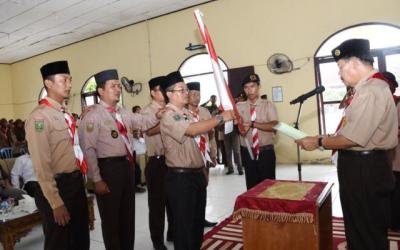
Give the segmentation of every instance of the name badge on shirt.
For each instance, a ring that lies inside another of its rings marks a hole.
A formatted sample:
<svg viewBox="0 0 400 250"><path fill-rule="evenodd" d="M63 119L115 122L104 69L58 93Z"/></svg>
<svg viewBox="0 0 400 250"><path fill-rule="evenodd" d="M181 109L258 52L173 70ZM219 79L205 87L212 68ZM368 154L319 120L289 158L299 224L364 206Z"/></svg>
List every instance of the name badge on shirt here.
<svg viewBox="0 0 400 250"><path fill-rule="evenodd" d="M115 139L116 138L118 137L118 132L116 130L112 130L111 133L111 137Z"/></svg>

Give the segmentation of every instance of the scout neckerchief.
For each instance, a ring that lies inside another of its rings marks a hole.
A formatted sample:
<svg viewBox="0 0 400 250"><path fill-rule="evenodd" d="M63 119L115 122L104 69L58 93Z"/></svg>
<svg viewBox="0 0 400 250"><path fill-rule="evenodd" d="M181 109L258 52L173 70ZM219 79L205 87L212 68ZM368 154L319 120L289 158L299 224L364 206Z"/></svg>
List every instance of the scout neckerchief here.
<svg viewBox="0 0 400 250"><path fill-rule="evenodd" d="M125 145L126 151L127 151L128 159L131 163L133 166L135 162L134 156L134 152L132 149L128 136L127 129L123 122L121 114L117 111L115 107L107 107L106 109L111 115L113 117L117 127Z"/></svg>
<svg viewBox="0 0 400 250"><path fill-rule="evenodd" d="M206 138L204 134L200 134L202 135L195 136L194 138L199 148L205 165L206 165L207 161L211 163L212 163L212 161L210 157L210 153L209 145L206 140ZM194 122L198 122L200 121L199 112L200 111L194 112L189 110L189 111L193 116Z"/></svg>
<svg viewBox="0 0 400 250"><path fill-rule="evenodd" d="M83 153L80 146L78 134L76 128L76 122L75 118L69 113L64 109L66 108L62 107L58 110L63 113L68 129L69 134L71 138L73 145L74 153L76 160L76 164L82 173L82 174L86 175L87 171L87 165L85 160L84 159ZM39 101L39 105L45 105L51 108L56 108L46 99L42 99Z"/></svg>
<svg viewBox="0 0 400 250"><path fill-rule="evenodd" d="M352 101L355 94L355 89L353 88L350 93L350 95L346 98L345 102L345 106L344 108L342 117L340 121L334 134L335 135L337 135L340 130L345 126L347 122L346 115L345 116L347 108L349 107ZM381 73L377 72L368 78L367 81L373 79L378 79L388 82L387 80ZM336 148L335 150L334 148L332 151L332 156L337 152Z"/></svg>
<svg viewBox="0 0 400 250"><path fill-rule="evenodd" d="M259 139L258 129L253 127L252 130L252 149L255 161L256 160L258 160L259 152L260 152ZM250 104L250 118L251 122L255 122L256 118L256 106Z"/></svg>

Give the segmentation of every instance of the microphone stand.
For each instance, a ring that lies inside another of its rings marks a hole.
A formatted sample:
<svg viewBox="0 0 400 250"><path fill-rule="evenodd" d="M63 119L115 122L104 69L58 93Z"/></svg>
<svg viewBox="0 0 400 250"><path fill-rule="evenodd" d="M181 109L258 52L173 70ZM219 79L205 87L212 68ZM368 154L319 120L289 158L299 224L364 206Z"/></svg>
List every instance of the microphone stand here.
<svg viewBox="0 0 400 250"><path fill-rule="evenodd" d="M301 172L302 168L302 165L300 157L300 148L298 144L297 146L297 157L298 175L299 181L302 181L302 176ZM299 119L302 106L304 100L299 102L300 104L297 115L297 117L296 121L294 125L294 128L299 129Z"/></svg>

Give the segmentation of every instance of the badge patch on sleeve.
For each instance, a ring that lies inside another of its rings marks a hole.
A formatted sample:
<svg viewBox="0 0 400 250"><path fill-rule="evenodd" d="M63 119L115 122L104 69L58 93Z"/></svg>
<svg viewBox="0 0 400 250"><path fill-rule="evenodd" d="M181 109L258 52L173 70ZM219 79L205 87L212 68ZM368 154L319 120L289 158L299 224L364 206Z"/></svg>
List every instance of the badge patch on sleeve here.
<svg viewBox="0 0 400 250"><path fill-rule="evenodd" d="M92 122L87 122L86 125L86 131L88 132L92 132L94 128L94 123Z"/></svg>
<svg viewBox="0 0 400 250"><path fill-rule="evenodd" d="M44 127L44 120L35 120L35 129L38 133L39 132L43 131Z"/></svg>
<svg viewBox="0 0 400 250"><path fill-rule="evenodd" d="M181 116L179 114L175 114L173 117L175 121L177 121L181 120Z"/></svg>

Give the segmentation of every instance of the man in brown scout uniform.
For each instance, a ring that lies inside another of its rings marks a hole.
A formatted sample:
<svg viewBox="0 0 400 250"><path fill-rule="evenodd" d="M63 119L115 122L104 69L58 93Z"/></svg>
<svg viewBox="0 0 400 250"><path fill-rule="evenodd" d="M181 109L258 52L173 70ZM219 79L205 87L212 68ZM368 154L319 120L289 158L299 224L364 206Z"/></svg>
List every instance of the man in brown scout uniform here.
<svg viewBox="0 0 400 250"><path fill-rule="evenodd" d="M244 131L240 131L241 134L240 139L242 164L245 169L246 187L249 189L266 179L275 179L276 175L276 158L273 143L274 131L273 127L278 123L278 115L275 107L273 103L267 100L259 98L260 84L260 77L256 74L251 74L243 78L242 85L247 97L246 101L237 103L237 107L244 126ZM251 148L252 154L248 153Z"/></svg>
<svg viewBox="0 0 400 250"><path fill-rule="evenodd" d="M370 53L369 41L364 39L351 39L344 42L336 48L332 50L332 54L338 65L340 77L346 86L353 87L355 92L346 111L346 120L335 136L323 136L307 137L296 142L305 150L313 150L319 147L323 147L327 149L338 149L338 172L339 188L345 226L346 239L349 249L383 249L388 249L387 232L389 224L390 204L390 193L394 186L394 181L390 162L387 155L387 151L396 147L398 141L397 134L398 130L397 111L387 83L383 80L383 76L373 68L373 58Z"/></svg>
<svg viewBox="0 0 400 250"><path fill-rule="evenodd" d="M44 249L52 249L56 250L63 249L89 249L88 209L82 174L86 172L86 167L80 147L76 126L76 122L63 105L65 99L69 97L71 89L71 78L67 61L58 61L44 65L41 69L44 85L48 94L30 114L26 123L25 129L34 168L40 187L36 190L35 201L38 208L43 217L43 226L45 237L45 244Z"/></svg>
<svg viewBox="0 0 400 250"><path fill-rule="evenodd" d="M100 103L93 106L83 119L79 128L79 132L81 136L81 144L88 163L88 177L93 180L97 200L102 224L102 230L105 247L110 250L130 249L134 249L135 206L134 179L134 161L135 154L131 147L132 136L132 131L137 128L144 129L146 124L150 127L154 126L159 120L154 116L145 119L142 115L132 113L128 110L117 106L121 93L121 85L118 79L118 74L116 70L112 69L100 72L94 75L97 86L97 91L100 97Z"/></svg>
<svg viewBox="0 0 400 250"><path fill-rule="evenodd" d="M201 97L200 92L200 82L190 82L186 84L189 91L189 95L188 108L190 112L196 121L200 121L207 120L211 119L212 117L208 109L199 105ZM206 161L207 179L208 177L210 167L215 167L217 163L216 161L217 151L217 147L214 134L215 135L214 128L206 133L201 135L196 138L196 142L203 144L202 140L204 136L205 148L208 152L210 159ZM204 224L205 227L211 227L215 226L218 222L212 222L205 219Z"/></svg>
<svg viewBox="0 0 400 250"><path fill-rule="evenodd" d="M162 89L169 102L166 107L166 111L163 116L160 123L161 135L165 151L166 163L168 170L166 181L167 197L172 210L174 234L174 250L200 249L203 237L206 195L206 174L204 158L204 153L196 142L194 137L206 133L219 124L225 121L234 119L232 111L227 111L208 120L195 122L193 117L185 107L188 102L188 89L179 72L173 72L166 76L167 79L162 86Z"/></svg>
<svg viewBox="0 0 400 250"><path fill-rule="evenodd" d="M167 212L168 225L167 240L172 241L172 219L169 205L167 201L165 186L165 178L167 171L167 167L165 163L164 149L161 138L160 131L160 126L158 122L158 125L146 131L145 136L148 160L145 170L146 181L148 189L149 222L149 227L154 249L159 250L167 249L164 243L165 212ZM160 89L160 85L165 81L165 76L161 76L150 79L149 83L150 93L152 100L150 104L143 108L142 113L144 115L156 114L161 109L165 107L164 97Z"/></svg>

